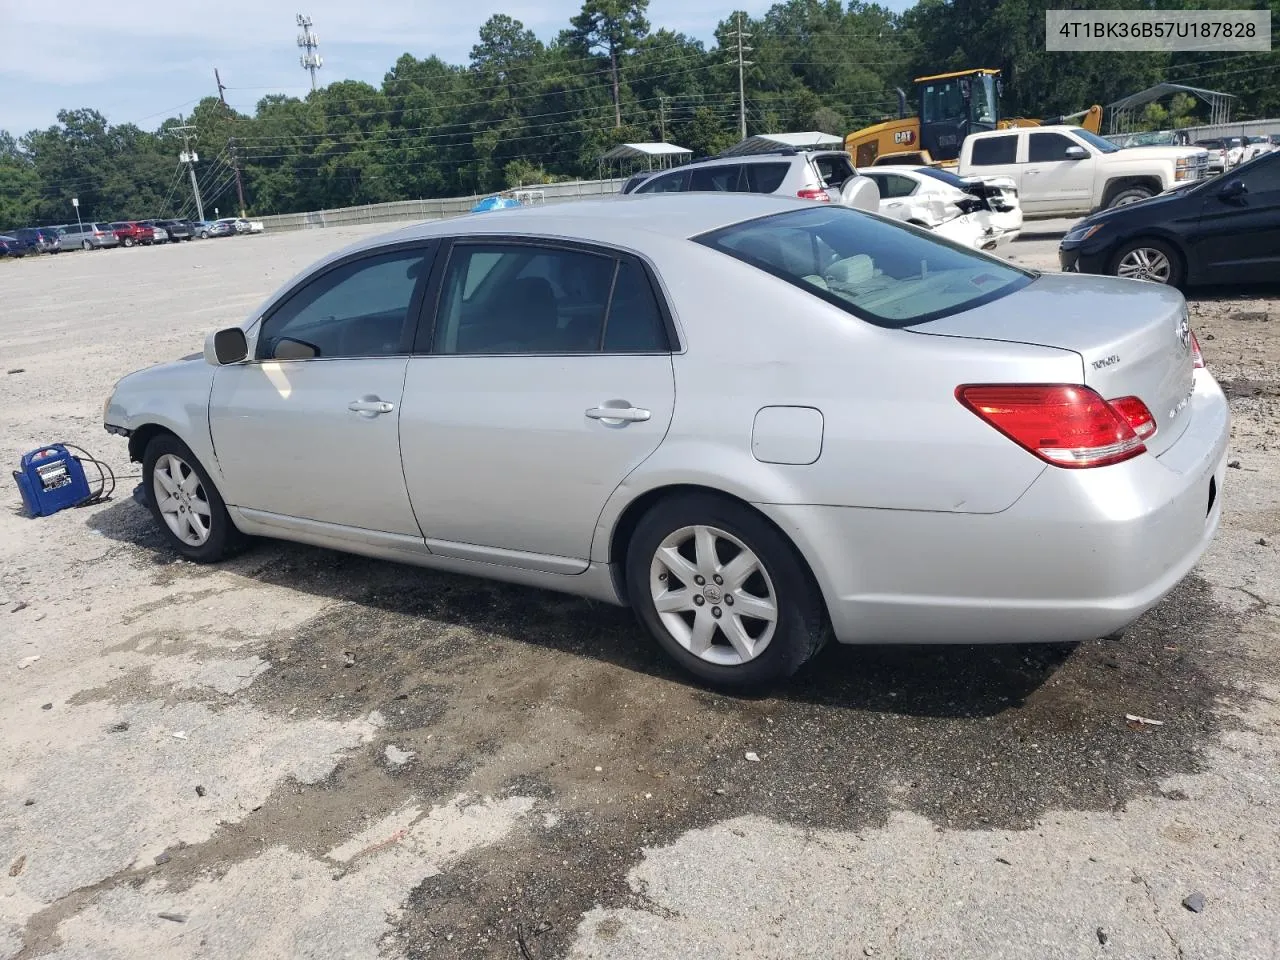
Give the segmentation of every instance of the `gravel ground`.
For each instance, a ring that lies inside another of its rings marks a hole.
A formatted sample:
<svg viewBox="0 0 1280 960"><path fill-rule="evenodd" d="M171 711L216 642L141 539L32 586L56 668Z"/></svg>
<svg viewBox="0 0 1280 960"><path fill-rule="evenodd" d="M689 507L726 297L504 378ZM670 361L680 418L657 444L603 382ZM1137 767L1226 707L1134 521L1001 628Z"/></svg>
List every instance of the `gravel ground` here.
<svg viewBox="0 0 1280 960"><path fill-rule="evenodd" d="M138 468L101 428L101 402L121 374L199 349L204 330L240 319L261 297L318 256L378 227L261 236L0 262L0 457L10 464L39 443L65 438L105 458L123 479L113 501L34 522L21 516L12 484L0 500L0 959L349 957L642 958L1273 958L1280 954L1279 874L1280 558L1280 314L1274 294L1210 291L1193 298L1193 320L1211 366L1231 395L1236 424L1222 531L1196 572L1122 639L1064 647L828 649L788 689L760 698L729 698L691 686L658 656L624 610L281 543L265 543L214 569L175 561L130 495ZM1053 268L1058 224L1039 224L1007 253L1026 265ZM1126 713L1161 720L1162 726L1126 723Z"/></svg>

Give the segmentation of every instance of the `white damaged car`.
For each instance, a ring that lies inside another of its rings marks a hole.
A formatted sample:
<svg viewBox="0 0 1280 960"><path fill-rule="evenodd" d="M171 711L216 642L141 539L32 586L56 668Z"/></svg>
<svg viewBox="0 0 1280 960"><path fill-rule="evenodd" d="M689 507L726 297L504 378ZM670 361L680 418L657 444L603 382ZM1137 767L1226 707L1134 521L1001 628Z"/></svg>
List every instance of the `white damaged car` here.
<svg viewBox="0 0 1280 960"><path fill-rule="evenodd" d="M862 174L875 181L880 191L879 213L898 220L927 228L954 241L975 249L992 250L1011 242L1020 234L1023 219L1016 185L1010 177L960 177L948 171L930 167L867 168Z"/></svg>

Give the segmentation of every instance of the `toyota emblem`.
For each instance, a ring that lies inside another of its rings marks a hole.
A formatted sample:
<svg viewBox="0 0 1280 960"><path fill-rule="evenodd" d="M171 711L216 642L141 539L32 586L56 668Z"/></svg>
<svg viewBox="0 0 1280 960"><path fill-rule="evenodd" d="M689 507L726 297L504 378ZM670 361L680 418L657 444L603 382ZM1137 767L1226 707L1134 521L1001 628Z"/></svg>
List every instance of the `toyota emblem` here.
<svg viewBox="0 0 1280 960"><path fill-rule="evenodd" d="M1180 344L1184 352L1189 352L1191 341L1191 332L1188 317L1184 315L1180 317L1175 326L1175 331Z"/></svg>

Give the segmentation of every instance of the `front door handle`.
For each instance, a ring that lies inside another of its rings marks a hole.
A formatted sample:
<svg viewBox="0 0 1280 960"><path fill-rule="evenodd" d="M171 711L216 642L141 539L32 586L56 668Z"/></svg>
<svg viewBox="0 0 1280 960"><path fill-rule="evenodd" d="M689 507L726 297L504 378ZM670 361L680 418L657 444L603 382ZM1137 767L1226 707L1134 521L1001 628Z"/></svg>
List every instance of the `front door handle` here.
<svg viewBox="0 0 1280 960"><path fill-rule="evenodd" d="M610 401L601 406L591 408L584 412L588 418L599 420L605 423L614 425L633 422L641 422L649 420L651 416L651 410L636 407L625 401Z"/></svg>
<svg viewBox="0 0 1280 960"><path fill-rule="evenodd" d="M384 401L373 395L366 395L360 399L349 403L348 410L367 418L371 418L383 414L392 412L395 408L393 403Z"/></svg>

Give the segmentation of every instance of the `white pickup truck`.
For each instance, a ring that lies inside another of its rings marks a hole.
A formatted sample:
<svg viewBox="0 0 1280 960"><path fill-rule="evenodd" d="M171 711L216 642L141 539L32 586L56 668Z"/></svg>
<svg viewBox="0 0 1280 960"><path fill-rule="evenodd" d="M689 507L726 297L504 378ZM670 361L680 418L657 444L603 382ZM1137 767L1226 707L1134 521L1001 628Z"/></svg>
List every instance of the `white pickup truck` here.
<svg viewBox="0 0 1280 960"><path fill-rule="evenodd" d="M1023 214L1028 217L1082 216L1100 210L1145 199L1184 183L1208 176L1209 153L1202 148L1167 146L1121 148L1089 131L1074 126L1042 126L971 133L962 144L957 172L962 177L1010 176L1017 185Z"/></svg>

